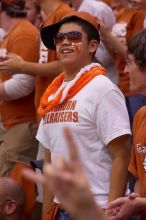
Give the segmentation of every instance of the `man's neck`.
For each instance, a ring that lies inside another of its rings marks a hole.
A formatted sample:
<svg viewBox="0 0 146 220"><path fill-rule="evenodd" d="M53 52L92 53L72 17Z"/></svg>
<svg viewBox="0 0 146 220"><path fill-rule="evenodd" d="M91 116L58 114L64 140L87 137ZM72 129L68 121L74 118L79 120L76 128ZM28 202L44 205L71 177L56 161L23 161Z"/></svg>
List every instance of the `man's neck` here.
<svg viewBox="0 0 146 220"><path fill-rule="evenodd" d="M75 66L69 65L65 67L64 68L64 77L65 75L64 81L69 81L73 80L81 69L86 66L90 64L90 62L85 62L83 66L83 64L81 65L75 65L77 66L73 65Z"/></svg>

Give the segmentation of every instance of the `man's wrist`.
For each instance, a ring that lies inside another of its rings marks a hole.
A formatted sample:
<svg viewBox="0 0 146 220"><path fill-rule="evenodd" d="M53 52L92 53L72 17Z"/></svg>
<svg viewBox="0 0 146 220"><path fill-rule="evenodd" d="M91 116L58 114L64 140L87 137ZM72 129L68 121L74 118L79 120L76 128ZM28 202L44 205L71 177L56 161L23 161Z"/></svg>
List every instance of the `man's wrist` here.
<svg viewBox="0 0 146 220"><path fill-rule="evenodd" d="M20 70L21 73L26 73L27 75L27 72L25 70L26 65L26 61L22 60L20 63L20 68L19 66Z"/></svg>
<svg viewBox="0 0 146 220"><path fill-rule="evenodd" d="M146 210L146 198L137 197L136 199L137 201L137 205L138 211L142 211Z"/></svg>

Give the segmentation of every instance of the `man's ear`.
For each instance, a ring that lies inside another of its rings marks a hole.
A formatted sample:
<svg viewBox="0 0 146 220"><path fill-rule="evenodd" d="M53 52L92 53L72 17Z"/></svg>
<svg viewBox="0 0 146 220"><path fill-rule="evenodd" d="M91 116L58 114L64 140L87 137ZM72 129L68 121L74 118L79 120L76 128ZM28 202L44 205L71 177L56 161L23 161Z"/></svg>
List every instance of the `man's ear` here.
<svg viewBox="0 0 146 220"><path fill-rule="evenodd" d="M10 200L12 201L9 201L5 204L4 211L6 215L11 215L16 211L17 205L15 200Z"/></svg>
<svg viewBox="0 0 146 220"><path fill-rule="evenodd" d="M91 53L95 53L99 45L100 44L96 41L98 40L91 40L89 46L90 51Z"/></svg>

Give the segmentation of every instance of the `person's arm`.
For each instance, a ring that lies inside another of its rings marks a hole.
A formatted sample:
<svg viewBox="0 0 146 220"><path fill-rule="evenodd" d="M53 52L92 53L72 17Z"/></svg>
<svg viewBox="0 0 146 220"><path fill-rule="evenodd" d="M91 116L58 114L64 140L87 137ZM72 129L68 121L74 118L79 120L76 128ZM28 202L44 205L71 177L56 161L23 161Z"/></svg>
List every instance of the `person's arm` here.
<svg viewBox="0 0 146 220"><path fill-rule="evenodd" d="M110 175L110 185L108 201L112 201L117 198L125 195L126 187L127 187L128 175L128 167L130 159L130 140L129 135L125 135L120 137L119 137L111 141L108 145L112 158L112 167Z"/></svg>
<svg viewBox="0 0 146 220"><path fill-rule="evenodd" d="M138 211L145 211L146 209L146 198L144 198L138 197L137 199L137 203L136 208L137 206Z"/></svg>
<svg viewBox="0 0 146 220"><path fill-rule="evenodd" d="M136 195L137 196L133 195L135 196L130 195L129 197L121 197L113 201L108 204L107 209L108 219L111 220L115 220L128 219L134 215L140 215L146 208L146 199L144 198L142 198Z"/></svg>
<svg viewBox="0 0 146 220"><path fill-rule="evenodd" d="M54 76L58 75L62 70L62 66L60 62L61 61L56 60L48 63L44 63L42 64L25 61L19 56L15 54L9 54L4 57L3 56L4 61L0 62L0 72L9 72L10 74L19 73L21 72L22 73L34 75L37 75L47 77L51 75Z"/></svg>
<svg viewBox="0 0 146 220"><path fill-rule="evenodd" d="M52 190L51 192L45 183L43 186L43 206L42 213L44 216L50 207L53 201L54 195L52 192ZM43 171L44 175L46 175L44 167L46 164L47 163L51 163L51 154L49 150L47 149L45 149L44 156L44 160Z"/></svg>
<svg viewBox="0 0 146 220"><path fill-rule="evenodd" d="M98 107L97 118L96 122L97 126L97 131L100 136L101 141L105 144L105 146L108 150L111 158L109 182L109 196L108 200L111 201L121 196L124 196L126 188L128 176L128 168L130 157L130 150L131 152L130 143L130 127L128 114L125 103L125 99L120 91L116 89L107 92L102 98Z"/></svg>
<svg viewBox="0 0 146 220"><path fill-rule="evenodd" d="M38 64L40 63L33 63L24 61L22 64L21 68L23 69L21 70L27 74L30 74L38 76L38 75L43 77L56 76L60 73L61 73L62 69L62 65L61 65L60 61L56 60L57 61L51 61L53 62Z"/></svg>
<svg viewBox="0 0 146 220"><path fill-rule="evenodd" d="M24 74L15 74L9 79L5 81L0 83L0 101L6 101L15 100L24 97L28 95L32 92L34 88L35 78L32 76Z"/></svg>

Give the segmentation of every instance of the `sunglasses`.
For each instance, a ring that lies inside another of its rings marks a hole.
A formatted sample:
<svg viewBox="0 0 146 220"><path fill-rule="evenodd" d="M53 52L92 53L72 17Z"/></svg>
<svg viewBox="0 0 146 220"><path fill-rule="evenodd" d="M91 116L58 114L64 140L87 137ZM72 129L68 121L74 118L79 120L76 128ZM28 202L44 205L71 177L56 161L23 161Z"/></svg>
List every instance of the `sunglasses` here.
<svg viewBox="0 0 146 220"><path fill-rule="evenodd" d="M57 45L61 44L64 40L66 37L68 41L74 43L80 43L82 41L83 35L81 32L77 31L70 31L72 32L62 33L57 33L54 40L55 41L55 45Z"/></svg>

